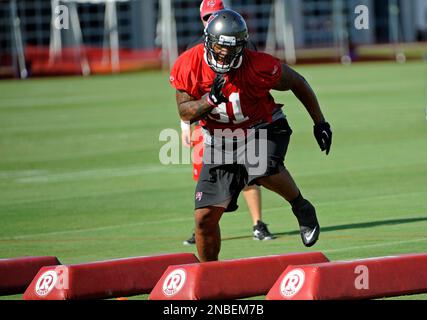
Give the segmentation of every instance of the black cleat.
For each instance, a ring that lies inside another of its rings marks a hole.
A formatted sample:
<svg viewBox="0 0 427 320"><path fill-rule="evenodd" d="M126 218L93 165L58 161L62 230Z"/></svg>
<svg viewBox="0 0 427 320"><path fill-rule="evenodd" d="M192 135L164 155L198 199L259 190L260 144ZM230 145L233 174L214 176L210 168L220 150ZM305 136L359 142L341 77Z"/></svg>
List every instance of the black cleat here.
<svg viewBox="0 0 427 320"><path fill-rule="evenodd" d="M294 206L292 209L298 221L300 229L300 233L303 244L307 247L311 247L318 241L320 232L320 227L317 218L315 209L313 205L308 201L304 199L298 207Z"/></svg>
<svg viewBox="0 0 427 320"><path fill-rule="evenodd" d="M317 241L319 237L320 231L320 227L321 226L317 225L313 228L312 228L305 226L300 226L300 231L301 237L303 242L306 247L310 247L314 245Z"/></svg>
<svg viewBox="0 0 427 320"><path fill-rule="evenodd" d="M267 227L267 224L266 224L261 221L257 221L257 226L256 224L253 228L253 239L256 240L264 241L267 240L272 240L276 238L275 236L270 233Z"/></svg>
<svg viewBox="0 0 427 320"><path fill-rule="evenodd" d="M193 233L191 237L188 239L184 241L183 242L184 245L194 245L196 243L195 238L195 233Z"/></svg>

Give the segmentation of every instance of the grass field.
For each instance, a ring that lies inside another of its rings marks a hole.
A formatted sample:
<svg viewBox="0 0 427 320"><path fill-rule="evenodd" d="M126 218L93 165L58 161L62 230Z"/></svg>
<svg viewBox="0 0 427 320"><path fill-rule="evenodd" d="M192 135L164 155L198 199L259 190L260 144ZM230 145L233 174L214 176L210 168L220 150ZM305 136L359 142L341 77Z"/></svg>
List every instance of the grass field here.
<svg viewBox="0 0 427 320"><path fill-rule="evenodd" d="M172 90L169 86L167 73L148 72L113 76L96 76L85 79L77 77L0 82L0 258L45 255L56 255L64 264L88 262L116 258L178 252L196 252L194 247L183 246L182 241L190 236L193 225L193 183L190 165L163 166L159 163L160 131L166 128L180 129ZM316 205L322 230L318 244L312 249L303 248L298 232L298 225L288 205L269 191L263 191L263 215L271 231L279 236L275 241L259 242L252 240L250 218L245 202L240 199L240 210L233 214L226 214L221 221L223 242L220 258L225 259L309 251L322 251L332 260L427 252L427 129L426 112L427 65L421 61L401 65L392 63L358 64L348 67L336 65L296 67L312 85L333 128L334 138L331 154L327 157L320 151L312 134L312 124L305 110L290 93L273 93L277 100L286 104L285 110L294 132L287 156L287 164L305 195ZM427 295L416 295L403 299L427 299ZM22 299L21 295L1 299Z"/></svg>

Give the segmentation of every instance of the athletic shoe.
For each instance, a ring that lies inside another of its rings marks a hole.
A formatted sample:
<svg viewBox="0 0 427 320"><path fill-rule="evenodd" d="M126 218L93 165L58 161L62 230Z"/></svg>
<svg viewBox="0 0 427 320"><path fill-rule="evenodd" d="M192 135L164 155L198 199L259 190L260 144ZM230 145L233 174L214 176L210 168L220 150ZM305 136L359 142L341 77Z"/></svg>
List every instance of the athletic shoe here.
<svg viewBox="0 0 427 320"><path fill-rule="evenodd" d="M267 240L271 240L275 239L275 236L270 233L267 227L267 224L266 224L261 221L257 221L257 226L256 224L253 228L253 239L256 240L262 240L260 241Z"/></svg>
<svg viewBox="0 0 427 320"><path fill-rule="evenodd" d="M300 233L303 244L307 247L313 246L317 241L319 237L320 231L320 227L317 218L315 209L309 201L304 200L304 204L297 209L292 207L292 209L298 221L300 229Z"/></svg>
<svg viewBox="0 0 427 320"><path fill-rule="evenodd" d="M314 227L300 226L300 231L301 237L303 242L306 247L310 247L314 245L317 241L319 237L320 231L320 227L318 224Z"/></svg>
<svg viewBox="0 0 427 320"><path fill-rule="evenodd" d="M183 242L184 245L194 245L196 243L195 238L195 233L193 233L191 237L188 239L184 241Z"/></svg>

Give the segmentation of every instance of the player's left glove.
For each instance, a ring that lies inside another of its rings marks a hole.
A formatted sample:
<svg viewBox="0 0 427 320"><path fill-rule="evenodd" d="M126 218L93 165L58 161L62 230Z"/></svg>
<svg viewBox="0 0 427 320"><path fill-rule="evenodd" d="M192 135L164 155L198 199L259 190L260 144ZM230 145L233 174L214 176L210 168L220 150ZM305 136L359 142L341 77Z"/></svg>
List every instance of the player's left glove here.
<svg viewBox="0 0 427 320"><path fill-rule="evenodd" d="M326 151L326 155L328 155L330 151L330 149L332 142L332 132L330 128L330 124L327 122L320 122L322 123L315 124L314 127L314 135L321 149L321 151Z"/></svg>
<svg viewBox="0 0 427 320"><path fill-rule="evenodd" d="M223 75L219 74L217 74L213 84L211 88L211 90L207 98L209 104L216 107L222 103L226 103L229 101L224 95L222 92L222 88L223 88L225 83L225 79Z"/></svg>

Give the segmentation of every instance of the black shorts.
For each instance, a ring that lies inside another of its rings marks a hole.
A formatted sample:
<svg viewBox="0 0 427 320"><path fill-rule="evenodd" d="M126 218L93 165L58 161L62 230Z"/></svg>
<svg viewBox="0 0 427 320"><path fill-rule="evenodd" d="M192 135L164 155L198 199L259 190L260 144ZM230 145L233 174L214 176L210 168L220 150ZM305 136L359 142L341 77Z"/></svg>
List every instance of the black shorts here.
<svg viewBox="0 0 427 320"><path fill-rule="evenodd" d="M237 201L239 194L246 185L251 185L258 184L256 179L277 174L284 170L284 161L292 131L286 119L280 119L270 124L255 128L254 141L264 143L262 148L256 147L257 156L260 158L263 165L258 167L251 161L235 161L231 163L224 163L212 161L213 155L207 162L205 158L203 165L195 192L195 208L197 209L220 204L230 199L231 201L225 211L232 212L238 209ZM205 145L205 156L213 151L217 147ZM250 143L245 143L245 150L253 148L248 145L255 145Z"/></svg>

